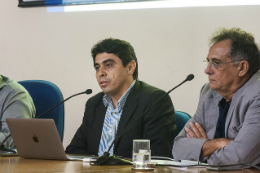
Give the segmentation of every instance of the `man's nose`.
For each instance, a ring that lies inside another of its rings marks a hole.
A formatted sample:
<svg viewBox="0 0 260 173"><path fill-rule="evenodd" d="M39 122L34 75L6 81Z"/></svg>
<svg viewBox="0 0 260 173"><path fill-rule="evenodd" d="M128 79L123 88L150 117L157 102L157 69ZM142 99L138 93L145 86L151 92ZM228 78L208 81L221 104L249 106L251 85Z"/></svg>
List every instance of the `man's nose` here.
<svg viewBox="0 0 260 173"><path fill-rule="evenodd" d="M99 78L100 77L106 76L106 73L103 67L100 67L98 74Z"/></svg>
<svg viewBox="0 0 260 173"><path fill-rule="evenodd" d="M204 72L209 75L210 74L212 73L212 67L210 63L209 63L206 68Z"/></svg>

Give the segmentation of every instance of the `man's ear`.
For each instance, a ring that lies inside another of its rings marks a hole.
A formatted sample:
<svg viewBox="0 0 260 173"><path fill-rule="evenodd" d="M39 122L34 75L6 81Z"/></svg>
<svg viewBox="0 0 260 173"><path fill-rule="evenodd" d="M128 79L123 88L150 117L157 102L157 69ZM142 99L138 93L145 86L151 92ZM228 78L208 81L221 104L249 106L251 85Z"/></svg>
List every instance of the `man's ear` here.
<svg viewBox="0 0 260 173"><path fill-rule="evenodd" d="M238 73L240 77L242 77L246 75L249 69L249 65L248 61L244 60L242 61L238 64Z"/></svg>
<svg viewBox="0 0 260 173"><path fill-rule="evenodd" d="M132 74L135 72L136 66L136 62L133 60L131 60L128 64L127 66L128 70L128 74L134 75Z"/></svg>

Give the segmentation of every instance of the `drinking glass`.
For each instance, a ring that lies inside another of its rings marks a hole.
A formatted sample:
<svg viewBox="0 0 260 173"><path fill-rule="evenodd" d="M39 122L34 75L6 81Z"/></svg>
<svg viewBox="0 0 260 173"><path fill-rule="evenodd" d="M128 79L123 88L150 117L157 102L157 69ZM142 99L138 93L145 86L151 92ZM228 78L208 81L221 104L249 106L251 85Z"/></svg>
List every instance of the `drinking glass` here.
<svg viewBox="0 0 260 173"><path fill-rule="evenodd" d="M151 160L150 141L150 140L133 140L133 157L132 159L135 166L133 169L151 169L146 167L147 163L149 163Z"/></svg>

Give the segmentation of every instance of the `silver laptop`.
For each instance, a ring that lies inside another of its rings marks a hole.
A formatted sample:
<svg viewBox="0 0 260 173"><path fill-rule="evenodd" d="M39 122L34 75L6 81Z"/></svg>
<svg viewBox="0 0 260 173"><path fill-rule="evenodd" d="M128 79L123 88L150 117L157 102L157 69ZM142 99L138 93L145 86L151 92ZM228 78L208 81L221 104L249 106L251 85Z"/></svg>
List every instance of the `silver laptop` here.
<svg viewBox="0 0 260 173"><path fill-rule="evenodd" d="M91 158L91 156L77 156L67 157L64 150L63 146L54 121L53 119L27 119L7 118L6 120L16 148L20 157L31 159L43 159L66 160L83 160L83 158Z"/></svg>

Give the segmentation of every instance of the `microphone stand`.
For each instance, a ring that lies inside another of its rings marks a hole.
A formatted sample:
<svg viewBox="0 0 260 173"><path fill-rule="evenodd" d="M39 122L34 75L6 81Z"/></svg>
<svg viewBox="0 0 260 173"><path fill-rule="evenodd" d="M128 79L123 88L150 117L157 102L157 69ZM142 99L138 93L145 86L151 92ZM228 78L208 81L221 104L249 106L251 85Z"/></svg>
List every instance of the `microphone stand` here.
<svg viewBox="0 0 260 173"><path fill-rule="evenodd" d="M3 141L1 145L0 146L0 154L1 152L1 151L8 152L15 154L18 152L14 150L16 149L14 149L7 148L4 146L4 142L12 135L10 133Z"/></svg>
<svg viewBox="0 0 260 173"><path fill-rule="evenodd" d="M112 147L117 140L127 131L131 128L134 123L138 120L143 117L143 115L147 113L149 111L160 101L167 95L175 89L184 83L188 81L191 81L194 77L194 75L193 74L189 74L186 79L178 85L173 88L166 93L151 106L136 119L129 125L124 129L122 133L121 133L117 136L115 138L108 149L102 156L98 157L96 161L92 161L91 164L92 165L132 165L131 162L131 161L123 159L121 157L113 155L114 156L109 156L109 152Z"/></svg>

